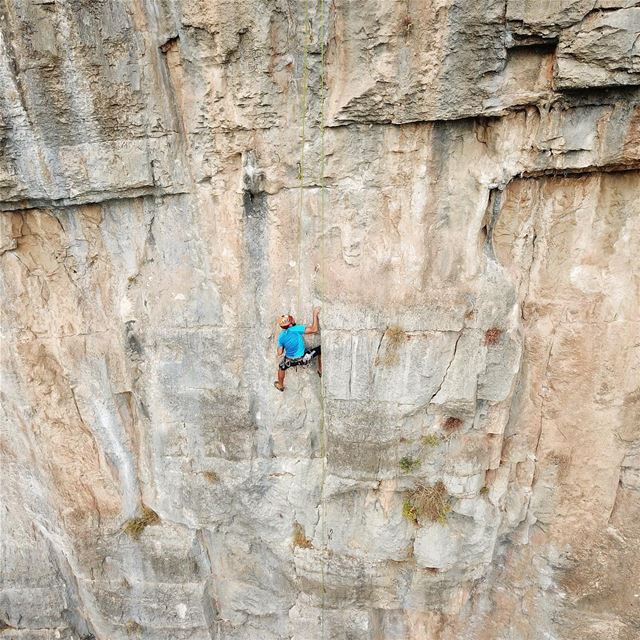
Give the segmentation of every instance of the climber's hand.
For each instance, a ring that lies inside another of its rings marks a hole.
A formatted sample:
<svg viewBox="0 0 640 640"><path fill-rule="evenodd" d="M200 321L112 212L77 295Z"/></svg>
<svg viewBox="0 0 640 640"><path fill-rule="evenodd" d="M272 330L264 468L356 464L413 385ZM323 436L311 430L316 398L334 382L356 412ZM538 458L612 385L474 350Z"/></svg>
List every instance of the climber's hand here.
<svg viewBox="0 0 640 640"><path fill-rule="evenodd" d="M318 319L320 308L315 306L313 309L313 320L311 325L306 327L304 333L309 334L317 333L319 328L319 323Z"/></svg>

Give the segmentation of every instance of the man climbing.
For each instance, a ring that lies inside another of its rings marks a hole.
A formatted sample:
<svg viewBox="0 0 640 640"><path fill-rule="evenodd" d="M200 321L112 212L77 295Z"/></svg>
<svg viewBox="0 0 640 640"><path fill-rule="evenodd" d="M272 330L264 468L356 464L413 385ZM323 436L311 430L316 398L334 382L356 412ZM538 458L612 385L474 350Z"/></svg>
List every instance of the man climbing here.
<svg viewBox="0 0 640 640"><path fill-rule="evenodd" d="M318 317L320 312L319 308L313 308L313 321L311 325L307 326L296 324L292 315L281 315L277 322L283 330L280 334L278 340L278 356L285 355L279 365L277 376L274 386L280 391L284 391L284 384L286 369L309 363L316 355L318 360L318 375L322 376L321 347L306 348L302 334L312 334L318 332Z"/></svg>

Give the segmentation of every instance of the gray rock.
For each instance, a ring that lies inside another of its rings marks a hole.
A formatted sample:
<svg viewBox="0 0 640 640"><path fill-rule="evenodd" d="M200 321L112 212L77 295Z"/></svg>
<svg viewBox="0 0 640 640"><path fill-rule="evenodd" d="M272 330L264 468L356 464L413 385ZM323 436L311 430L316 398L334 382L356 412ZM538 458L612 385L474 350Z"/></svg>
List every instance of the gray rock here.
<svg viewBox="0 0 640 640"><path fill-rule="evenodd" d="M0 8L0 219L2 540L0 634L6 638L286 640L632 638L639 618L634 582L638 573L638 295L640 112L636 42L638 3L629 0L361 2L122 0L16 1ZM315 304L321 305L321 333L306 340L323 348L323 378L311 367L287 371L285 393L275 390L277 315L291 313L306 324ZM444 525L411 515L405 503L412 490L442 481L452 506Z"/></svg>

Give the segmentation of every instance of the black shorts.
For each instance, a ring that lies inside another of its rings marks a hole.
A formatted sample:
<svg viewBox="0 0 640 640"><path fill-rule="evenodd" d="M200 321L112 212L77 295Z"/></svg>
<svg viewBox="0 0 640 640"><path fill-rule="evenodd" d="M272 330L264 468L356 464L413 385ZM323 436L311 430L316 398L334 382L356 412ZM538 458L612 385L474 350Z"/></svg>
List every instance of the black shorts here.
<svg viewBox="0 0 640 640"><path fill-rule="evenodd" d="M292 367L309 364L311 360L321 354L321 346L310 348L306 348L303 356L299 358L288 358L285 356L279 365L279 368L284 371Z"/></svg>

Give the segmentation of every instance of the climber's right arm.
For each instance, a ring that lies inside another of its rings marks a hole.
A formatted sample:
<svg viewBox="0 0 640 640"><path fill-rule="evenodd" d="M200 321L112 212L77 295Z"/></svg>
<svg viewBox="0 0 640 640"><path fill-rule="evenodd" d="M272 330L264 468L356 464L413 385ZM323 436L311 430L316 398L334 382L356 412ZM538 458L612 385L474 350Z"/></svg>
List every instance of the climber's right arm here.
<svg viewBox="0 0 640 640"><path fill-rule="evenodd" d="M321 310L317 307L313 309L313 321L311 325L306 327L304 333L307 334L317 333L319 326L318 317Z"/></svg>

